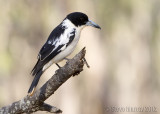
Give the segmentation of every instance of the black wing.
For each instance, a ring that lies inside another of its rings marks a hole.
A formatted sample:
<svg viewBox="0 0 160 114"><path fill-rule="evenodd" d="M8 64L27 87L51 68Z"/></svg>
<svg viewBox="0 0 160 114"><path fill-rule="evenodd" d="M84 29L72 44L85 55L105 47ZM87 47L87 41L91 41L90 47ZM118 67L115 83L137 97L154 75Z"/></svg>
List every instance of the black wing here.
<svg viewBox="0 0 160 114"><path fill-rule="evenodd" d="M38 55L38 58L42 61L51 54L54 49L58 47L55 47L54 43L55 44L56 44L60 37L60 35L64 33L65 28L60 24L60 25L55 28L51 33L49 36L47 41L43 46L40 51Z"/></svg>
<svg viewBox="0 0 160 114"><path fill-rule="evenodd" d="M60 49L64 46L66 47L73 41L75 34L75 29L73 29L73 31L69 34L71 34L69 38L69 42L67 44L63 44L63 43L57 46L56 47L56 43L60 40L60 35L63 34L63 33L65 29L64 27L60 26L59 26L53 30L49 37L47 41L43 46L40 51L38 56L38 60L35 66L32 71L32 75L36 75L41 69L42 71L43 66L47 63L58 54L63 50Z"/></svg>

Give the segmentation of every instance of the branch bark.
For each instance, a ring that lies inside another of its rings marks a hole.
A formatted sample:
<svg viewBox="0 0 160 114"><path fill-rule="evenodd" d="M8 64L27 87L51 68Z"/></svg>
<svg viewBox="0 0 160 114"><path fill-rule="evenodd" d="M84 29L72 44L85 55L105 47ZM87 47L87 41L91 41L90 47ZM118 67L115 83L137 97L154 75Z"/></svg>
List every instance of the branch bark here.
<svg viewBox="0 0 160 114"><path fill-rule="evenodd" d="M51 113L61 113L63 112L59 109L55 107L45 103L43 102L48 98L66 81L72 76L78 75L83 69L84 63L85 65L84 59L85 61L85 55L86 51L84 47L77 55L70 60L68 60L64 67L62 67L56 71L54 75L39 89L35 92L33 96L26 96L20 100L15 102L10 105L0 108L0 114L15 114L26 113L30 113L38 111L47 111Z"/></svg>

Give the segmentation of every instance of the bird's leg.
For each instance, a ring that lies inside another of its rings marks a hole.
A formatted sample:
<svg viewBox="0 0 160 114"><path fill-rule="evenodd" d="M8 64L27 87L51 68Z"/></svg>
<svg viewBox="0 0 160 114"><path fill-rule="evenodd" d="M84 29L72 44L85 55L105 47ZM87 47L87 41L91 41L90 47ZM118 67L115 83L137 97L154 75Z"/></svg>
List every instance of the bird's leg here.
<svg viewBox="0 0 160 114"><path fill-rule="evenodd" d="M67 62L66 62L67 64L69 60L70 60L72 59L64 58Z"/></svg>
<svg viewBox="0 0 160 114"><path fill-rule="evenodd" d="M64 59L68 61L71 59L65 58Z"/></svg>
<svg viewBox="0 0 160 114"><path fill-rule="evenodd" d="M56 63L56 65L60 68L62 67Z"/></svg>

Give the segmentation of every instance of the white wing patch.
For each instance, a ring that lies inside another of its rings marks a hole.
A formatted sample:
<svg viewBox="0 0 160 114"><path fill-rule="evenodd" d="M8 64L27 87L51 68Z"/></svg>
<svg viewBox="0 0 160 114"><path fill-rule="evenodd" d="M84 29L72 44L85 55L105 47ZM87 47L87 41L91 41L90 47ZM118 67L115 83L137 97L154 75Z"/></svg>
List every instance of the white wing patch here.
<svg viewBox="0 0 160 114"><path fill-rule="evenodd" d="M58 41L59 39L58 38L54 41L53 41L52 45L55 45Z"/></svg>
<svg viewBox="0 0 160 114"><path fill-rule="evenodd" d="M67 19L63 21L62 25L65 29L64 33L60 35L60 38L56 38L56 40L54 41L52 45L55 45L55 47L52 52L56 49L58 49L56 48L60 45L65 45L59 50L64 50L65 49L67 44L69 41L70 36L73 36L74 35L73 32L75 29L75 25L74 25Z"/></svg>
<svg viewBox="0 0 160 114"><path fill-rule="evenodd" d="M75 31L75 29L71 29L73 30L66 36L69 38L74 35L73 31Z"/></svg>
<svg viewBox="0 0 160 114"><path fill-rule="evenodd" d="M51 44L53 42L50 40L49 39L48 44Z"/></svg>

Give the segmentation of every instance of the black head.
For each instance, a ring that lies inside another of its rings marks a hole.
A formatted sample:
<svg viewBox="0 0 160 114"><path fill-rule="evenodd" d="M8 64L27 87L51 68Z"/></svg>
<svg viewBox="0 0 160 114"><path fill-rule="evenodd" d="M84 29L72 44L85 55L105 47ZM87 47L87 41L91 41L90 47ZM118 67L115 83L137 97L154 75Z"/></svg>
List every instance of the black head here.
<svg viewBox="0 0 160 114"><path fill-rule="evenodd" d="M78 27L78 26L85 25L88 21L88 16L86 14L79 12L72 12L74 13L70 13L69 16L68 14L66 18L70 20L74 25Z"/></svg>

